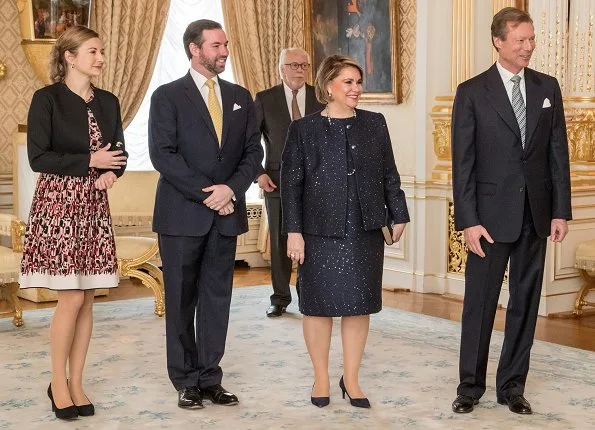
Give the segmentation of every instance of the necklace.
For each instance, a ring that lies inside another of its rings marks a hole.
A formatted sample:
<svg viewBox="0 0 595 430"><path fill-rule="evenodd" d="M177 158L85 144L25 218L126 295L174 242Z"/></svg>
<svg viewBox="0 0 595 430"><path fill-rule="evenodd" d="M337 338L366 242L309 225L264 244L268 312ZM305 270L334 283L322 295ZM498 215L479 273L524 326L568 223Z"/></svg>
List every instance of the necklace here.
<svg viewBox="0 0 595 430"><path fill-rule="evenodd" d="M331 118L328 108L328 103L325 108L325 115L327 118L330 126L331 124L332 126ZM353 166L350 171L349 170L346 175L351 176L355 174L355 169ZM353 111L353 118L356 118L357 114L355 108ZM347 128L351 127L349 126L351 125L347 125Z"/></svg>
<svg viewBox="0 0 595 430"><path fill-rule="evenodd" d="M329 125L333 124L332 123L331 121L332 117L330 115L328 107L328 103L325 108L325 115L327 118ZM354 108L353 110L353 118L356 118L357 114L356 110Z"/></svg>

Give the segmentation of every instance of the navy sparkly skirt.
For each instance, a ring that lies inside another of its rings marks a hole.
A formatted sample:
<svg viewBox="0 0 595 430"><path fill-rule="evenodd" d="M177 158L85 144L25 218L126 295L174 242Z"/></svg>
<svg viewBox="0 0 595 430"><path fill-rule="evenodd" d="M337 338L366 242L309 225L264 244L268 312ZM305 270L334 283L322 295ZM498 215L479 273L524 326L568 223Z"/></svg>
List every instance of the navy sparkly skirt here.
<svg viewBox="0 0 595 430"><path fill-rule="evenodd" d="M382 281L384 250L384 241L380 230L365 231L361 211L354 174L348 177L348 200L345 238L326 237L304 234L305 248L305 263L299 267L298 273L300 289L300 298L299 307L302 314L309 316L319 316L332 317L366 315L379 312L382 307Z"/></svg>

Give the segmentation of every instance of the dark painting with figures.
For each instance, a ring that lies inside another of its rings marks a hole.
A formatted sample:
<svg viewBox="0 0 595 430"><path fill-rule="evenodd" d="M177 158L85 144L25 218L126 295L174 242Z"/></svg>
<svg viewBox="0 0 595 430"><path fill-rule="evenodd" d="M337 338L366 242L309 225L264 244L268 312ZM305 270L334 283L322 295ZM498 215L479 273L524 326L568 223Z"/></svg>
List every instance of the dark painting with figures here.
<svg viewBox="0 0 595 430"><path fill-rule="evenodd" d="M393 51L394 45L391 40L395 30L391 24L395 22L393 18L394 6L390 4L392 0L311 0L310 10L312 51L314 68L318 67L324 57L335 54L348 55L354 58L364 69L364 92L369 93L390 93L394 91L393 81L395 73L393 63Z"/></svg>
<svg viewBox="0 0 595 430"><path fill-rule="evenodd" d="M69 27L77 25L89 26L90 14L91 0L32 0L32 6L34 33L36 39L56 39Z"/></svg>

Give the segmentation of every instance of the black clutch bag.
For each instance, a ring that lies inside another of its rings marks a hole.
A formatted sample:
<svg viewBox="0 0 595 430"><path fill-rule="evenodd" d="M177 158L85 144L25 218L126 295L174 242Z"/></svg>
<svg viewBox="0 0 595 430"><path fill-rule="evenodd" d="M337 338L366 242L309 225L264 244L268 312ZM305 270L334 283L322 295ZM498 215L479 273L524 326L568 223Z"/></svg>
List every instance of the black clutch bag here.
<svg viewBox="0 0 595 430"><path fill-rule="evenodd" d="M392 238L393 232L393 223L389 212L386 208L385 222L384 226L381 229L385 243L390 246L394 243Z"/></svg>

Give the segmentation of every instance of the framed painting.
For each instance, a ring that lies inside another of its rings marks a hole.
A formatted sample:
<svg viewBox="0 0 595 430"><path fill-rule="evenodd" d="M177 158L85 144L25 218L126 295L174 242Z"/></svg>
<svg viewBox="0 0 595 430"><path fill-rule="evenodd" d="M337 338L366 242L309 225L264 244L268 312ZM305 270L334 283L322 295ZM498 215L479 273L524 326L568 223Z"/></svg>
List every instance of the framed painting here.
<svg viewBox="0 0 595 430"><path fill-rule="evenodd" d="M34 39L56 39L69 27L77 25L89 26L91 6L91 0L31 0Z"/></svg>
<svg viewBox="0 0 595 430"><path fill-rule="evenodd" d="M397 0L304 0L305 48L311 55L311 77L313 81L320 64L325 57L336 54L351 56L360 64L364 72L362 102L385 103L399 103L401 100L398 35L398 13Z"/></svg>

